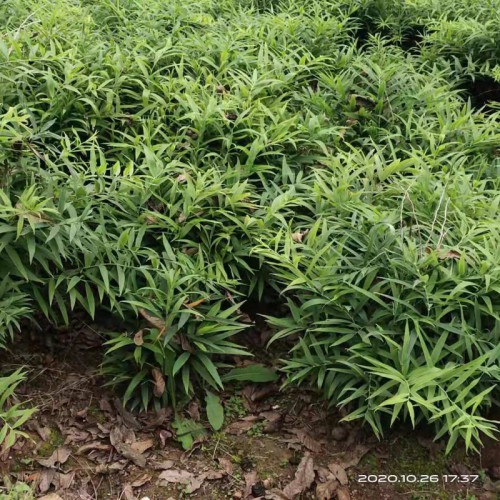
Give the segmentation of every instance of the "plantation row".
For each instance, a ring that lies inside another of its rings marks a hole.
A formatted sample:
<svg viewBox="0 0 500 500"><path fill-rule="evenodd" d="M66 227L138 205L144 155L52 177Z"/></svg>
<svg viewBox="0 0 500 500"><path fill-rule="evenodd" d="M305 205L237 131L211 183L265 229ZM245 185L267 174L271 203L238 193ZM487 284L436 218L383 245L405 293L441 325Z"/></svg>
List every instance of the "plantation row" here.
<svg viewBox="0 0 500 500"><path fill-rule="evenodd" d="M245 300L279 300L288 311L265 318L275 331L269 346L270 353L290 351L281 365L289 383L315 385L333 406L346 406L349 420L365 421L378 436L396 421L431 422L452 448L459 436L476 449L482 432L492 436L496 425L484 417L497 397L500 374L500 136L498 104L477 109L498 86L500 78L500 9L496 2L475 0L335 1L267 3L232 0L184 2L117 0L4 0L0 5L0 336L6 346L24 319L41 312L54 323L68 322L73 309L109 310L128 321L145 316L148 326L138 338L133 330L114 333L103 362L103 372L133 408L176 404L207 388L211 397L229 381L249 375L234 369L234 356L249 356L240 310ZM23 411L15 407L0 414L6 423L0 437L12 440ZM22 374L18 373L1 383L0 411ZM477 79L490 85L482 95L466 95ZM270 375L255 369L254 380Z"/></svg>

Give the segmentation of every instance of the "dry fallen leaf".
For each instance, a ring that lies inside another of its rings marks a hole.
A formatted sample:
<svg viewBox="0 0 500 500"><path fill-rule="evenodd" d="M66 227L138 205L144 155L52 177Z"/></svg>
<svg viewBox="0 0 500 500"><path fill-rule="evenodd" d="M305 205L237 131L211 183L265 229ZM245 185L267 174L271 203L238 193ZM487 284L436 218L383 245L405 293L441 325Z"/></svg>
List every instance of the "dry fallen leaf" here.
<svg viewBox="0 0 500 500"><path fill-rule="evenodd" d="M42 496L44 497L39 497L39 500L63 500L62 497L61 497L55 493L51 493L49 494Z"/></svg>
<svg viewBox="0 0 500 500"><path fill-rule="evenodd" d="M80 447L76 452L77 455L80 455L90 450L96 450L107 451L111 449L110 445L98 442L93 442L87 444Z"/></svg>
<svg viewBox="0 0 500 500"><path fill-rule="evenodd" d="M153 379L154 383L154 387L153 392L156 397L160 397L164 394L165 390L165 381L163 373L161 372L159 368L155 367L156 368L153 368L151 372Z"/></svg>
<svg viewBox="0 0 500 500"><path fill-rule="evenodd" d="M118 398L115 398L113 402L115 407L123 421L126 426L131 429L138 429L142 428L142 427L134 416L128 411L124 408L121 402Z"/></svg>
<svg viewBox="0 0 500 500"><path fill-rule="evenodd" d="M154 446L154 440L152 439L148 439L141 441L137 441L131 444L131 448L135 451L140 452L138 453L142 453Z"/></svg>
<svg viewBox="0 0 500 500"><path fill-rule="evenodd" d="M144 344L144 340L143 337L144 332L141 328L141 330L137 331L134 336L134 344L138 346L142 346Z"/></svg>
<svg viewBox="0 0 500 500"><path fill-rule="evenodd" d="M292 499L310 488L315 478L314 465L313 460L310 455L306 453L299 464L296 471L294 479L284 488L283 493L288 497Z"/></svg>
<svg viewBox="0 0 500 500"><path fill-rule="evenodd" d="M330 500L335 497L335 494L340 486L338 480L332 479L324 483L319 483L316 488L316 500Z"/></svg>
<svg viewBox="0 0 500 500"><path fill-rule="evenodd" d="M71 450L64 447L60 447L55 450L49 458L45 459L36 459L42 466L51 468L56 466L56 464L64 464L68 459L71 454Z"/></svg>
<svg viewBox="0 0 500 500"><path fill-rule="evenodd" d="M48 426L41 427L38 422L35 421L32 427L39 435L42 440L46 441L50 438L51 434L51 430Z"/></svg>
<svg viewBox="0 0 500 500"><path fill-rule="evenodd" d="M204 298L200 298L202 299L199 299L190 303L184 303L184 306L188 308L192 308L196 307L201 304L205 302L207 300Z"/></svg>
<svg viewBox="0 0 500 500"><path fill-rule="evenodd" d="M132 487L130 484L126 484L123 488L120 497L120 499L129 500L137 500L137 497L134 495Z"/></svg>
<svg viewBox="0 0 500 500"><path fill-rule="evenodd" d="M131 484L132 488L138 488L142 486L148 482L151 481L152 477L150 474L145 473L135 479Z"/></svg>
<svg viewBox="0 0 500 500"><path fill-rule="evenodd" d="M296 232L292 234L292 240L297 243L302 243L305 233L300 232Z"/></svg>
<svg viewBox="0 0 500 500"><path fill-rule="evenodd" d="M173 434L170 430L165 429L161 429L163 430L160 430L159 435L161 446L161 447L165 447L168 439L172 438Z"/></svg>
<svg viewBox="0 0 500 500"><path fill-rule="evenodd" d="M166 461L158 462L154 462L150 463L150 465L153 469L158 470L166 470L172 468L174 464L174 460L164 460Z"/></svg>
<svg viewBox="0 0 500 500"><path fill-rule="evenodd" d="M86 441L90 436L89 432L77 429L78 428L71 427L65 431L66 437L64 444L66 445L69 444L76 443L84 441Z"/></svg>
<svg viewBox="0 0 500 500"><path fill-rule="evenodd" d="M162 486L167 486L171 483L180 484L186 485L186 493L192 493L199 489L202 485L205 479L206 475L202 475L197 477L192 473L188 471L184 470L172 469L163 471L159 476L157 485Z"/></svg>
<svg viewBox="0 0 500 500"><path fill-rule="evenodd" d="M57 473L54 477L53 482L54 485L57 490L70 488L73 483L75 476L75 472L70 472L66 474L61 473Z"/></svg>
<svg viewBox="0 0 500 500"><path fill-rule="evenodd" d="M232 462L228 459L223 457L224 458L219 458L219 464L226 473L231 476L232 475L234 471L234 467Z"/></svg>
<svg viewBox="0 0 500 500"><path fill-rule="evenodd" d="M449 250L451 251L448 251L443 254L438 254L438 257L441 259L452 259L457 260L461 258L461 256L460 252L453 250Z"/></svg>
<svg viewBox="0 0 500 500"><path fill-rule="evenodd" d="M158 478L159 482L188 484L194 476L191 472L184 470L172 469L163 471ZM166 484L159 484L163 486Z"/></svg>
<svg viewBox="0 0 500 500"><path fill-rule="evenodd" d="M309 450L313 452L318 453L322 451L322 445L308 434L306 431L298 429L292 429L291 432L295 433L302 444Z"/></svg>
<svg viewBox="0 0 500 500"><path fill-rule="evenodd" d="M243 498L246 498L252 494L252 489L253 485L257 482L257 472L254 470L247 473L246 472L244 476L245 482L245 490L243 494Z"/></svg>
<svg viewBox="0 0 500 500"><path fill-rule="evenodd" d="M201 417L200 415L199 406L197 402L193 401L191 401L188 407L187 412L194 421L199 421Z"/></svg>
<svg viewBox="0 0 500 500"><path fill-rule="evenodd" d="M130 445L123 442L123 435L119 427L114 427L111 431L109 436L111 444L116 450L120 454L125 458L130 460L139 467L145 467L146 463L146 459L141 453L134 450L132 448Z"/></svg>
<svg viewBox="0 0 500 500"><path fill-rule="evenodd" d="M334 462L330 464L329 463L328 467L331 472L339 482L343 486L347 485L349 481L345 470L340 464Z"/></svg>
<svg viewBox="0 0 500 500"><path fill-rule="evenodd" d="M151 314L144 309L140 308L142 309L139 309L139 313L154 327L160 330L160 331L164 329L166 326L165 322L161 319Z"/></svg>
<svg viewBox="0 0 500 500"><path fill-rule="evenodd" d="M41 472L37 479L38 479L38 488L41 493L44 493L48 491L52 483L54 477L56 473L54 470L50 469L49 470L45 470Z"/></svg>
<svg viewBox="0 0 500 500"><path fill-rule="evenodd" d="M100 410L109 413L113 413L113 410L110 403L108 399L104 398L101 398L99 402L99 406Z"/></svg>
<svg viewBox="0 0 500 500"><path fill-rule="evenodd" d="M345 470L351 467L355 467L361 459L370 449L368 446L361 444L357 444L353 450L348 451L344 453L340 459L332 463L337 464L341 466ZM331 470L330 466L333 464L329 464L329 469Z"/></svg>
<svg viewBox="0 0 500 500"><path fill-rule="evenodd" d="M259 414L259 416L265 419L265 423L264 432L268 433L277 432L281 428L284 418L284 414L277 411L264 411Z"/></svg>
<svg viewBox="0 0 500 500"><path fill-rule="evenodd" d="M347 487L340 487L337 491L337 500L350 500L351 497L350 496L349 489L348 491Z"/></svg>
<svg viewBox="0 0 500 500"><path fill-rule="evenodd" d="M226 433L235 435L239 435L251 429L255 423L259 418L255 416L248 416L250 417L245 417L229 425L226 429Z"/></svg>

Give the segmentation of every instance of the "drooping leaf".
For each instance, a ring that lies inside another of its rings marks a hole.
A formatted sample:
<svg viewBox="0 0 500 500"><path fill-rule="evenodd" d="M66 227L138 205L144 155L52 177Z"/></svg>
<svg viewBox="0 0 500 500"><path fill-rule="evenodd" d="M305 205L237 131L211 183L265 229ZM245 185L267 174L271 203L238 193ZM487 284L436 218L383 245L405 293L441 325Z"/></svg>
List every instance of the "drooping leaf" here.
<svg viewBox="0 0 500 500"><path fill-rule="evenodd" d="M210 391L206 391L206 409L208 420L213 429L217 431L221 428L224 422L224 409L220 401L219 397Z"/></svg>

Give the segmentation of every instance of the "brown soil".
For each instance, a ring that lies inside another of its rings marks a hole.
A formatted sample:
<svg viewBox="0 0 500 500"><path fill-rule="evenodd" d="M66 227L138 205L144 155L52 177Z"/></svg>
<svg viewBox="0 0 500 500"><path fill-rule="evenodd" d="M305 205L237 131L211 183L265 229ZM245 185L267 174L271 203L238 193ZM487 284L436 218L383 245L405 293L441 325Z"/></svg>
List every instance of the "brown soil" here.
<svg viewBox="0 0 500 500"><path fill-rule="evenodd" d="M329 412L306 391L291 391L279 393L274 385L230 388L224 396L227 422L221 431L209 433L189 451L184 451L176 440L171 424L173 419L172 411L131 415L116 404L116 398L102 386L103 380L97 375L101 356L99 346L102 340L94 327L80 326L76 340L63 331L48 346L29 339L18 342L12 352L2 355L2 369L8 372L22 364L29 373L29 379L18 391L19 397L32 402L39 410L25 428L29 438L19 440L0 462L0 476L30 484L40 496L56 491L63 500L82 499L172 499L285 498L281 493L310 459L314 472L312 478L302 477L302 491L294 498L411 499L494 499L498 496L500 464L500 446L490 442L480 455L466 455L459 446L446 458L441 443L433 443L428 431L396 430L379 442L366 430L357 425L339 424L340 416ZM118 428L126 446L137 448L147 465L141 466L111 443ZM186 492L186 484L159 481L160 475L173 472L194 478L200 483L193 493ZM202 405L193 400L189 408L190 416L204 424ZM70 455L51 466L37 461L53 457L56 450L66 450ZM330 495L317 496L328 481L335 485ZM475 482L450 482L454 476L467 478L478 475ZM435 483L425 476L438 477Z"/></svg>

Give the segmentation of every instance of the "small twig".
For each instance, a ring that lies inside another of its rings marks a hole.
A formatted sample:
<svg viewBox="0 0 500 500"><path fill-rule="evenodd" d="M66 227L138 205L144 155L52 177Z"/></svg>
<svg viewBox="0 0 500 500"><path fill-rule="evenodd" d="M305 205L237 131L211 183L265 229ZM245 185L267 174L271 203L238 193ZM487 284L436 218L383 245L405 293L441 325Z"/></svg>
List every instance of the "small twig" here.
<svg viewBox="0 0 500 500"><path fill-rule="evenodd" d="M436 250L440 250L439 249L448 231L444 231L444 227L446 223L447 217L448 206L450 201L449 197L448 199L445 206L444 214L444 218L443 222L441 226L440 236L437 245Z"/></svg>
<svg viewBox="0 0 500 500"><path fill-rule="evenodd" d="M215 456L221 439L220 434L218 438L212 454L212 459L215 459Z"/></svg>
<svg viewBox="0 0 500 500"><path fill-rule="evenodd" d="M438 205L435 211L434 216L429 234L428 238L424 246L424 251L430 242L432 238L432 233L433 235L435 225L439 214L439 210L443 201L445 193L445 189L443 188L438 204Z"/></svg>
<svg viewBox="0 0 500 500"><path fill-rule="evenodd" d="M403 242L403 209L404 201L406 198L409 202L412 208L412 214L415 221L419 240L422 241L422 236L420 230L420 224L417 217L416 213L415 206L409 195L409 193L411 186L405 191L405 192L403 196L401 204L400 216L401 234L401 238ZM425 248L426 244L424 247Z"/></svg>

